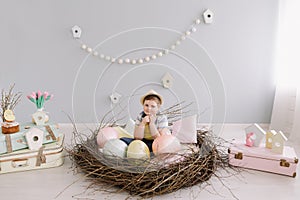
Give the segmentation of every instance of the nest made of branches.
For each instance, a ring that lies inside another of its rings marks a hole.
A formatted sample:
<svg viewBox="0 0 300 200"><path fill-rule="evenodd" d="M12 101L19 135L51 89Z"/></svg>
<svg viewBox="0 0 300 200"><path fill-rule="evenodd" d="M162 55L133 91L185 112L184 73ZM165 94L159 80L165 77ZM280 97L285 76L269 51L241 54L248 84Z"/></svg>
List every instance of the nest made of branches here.
<svg viewBox="0 0 300 200"><path fill-rule="evenodd" d="M110 187L114 187L118 192L126 191L133 196L137 195L146 198L173 192L183 188L206 182L218 169L230 167L228 161L227 149L223 147L223 140L213 135L212 131L205 131L197 130L197 143L185 153L167 154L156 156L152 155L150 160L140 160L110 156L110 157L105 156L98 148L94 135L84 140L80 140L74 147L68 150L70 157L73 162L75 168L83 172L89 177L93 184Z"/></svg>

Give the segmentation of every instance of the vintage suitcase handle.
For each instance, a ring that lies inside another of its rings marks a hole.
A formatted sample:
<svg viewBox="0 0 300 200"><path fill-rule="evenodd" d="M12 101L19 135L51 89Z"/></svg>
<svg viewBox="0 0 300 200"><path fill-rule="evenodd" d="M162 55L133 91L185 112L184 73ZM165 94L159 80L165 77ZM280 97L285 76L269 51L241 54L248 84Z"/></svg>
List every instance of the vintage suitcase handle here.
<svg viewBox="0 0 300 200"><path fill-rule="evenodd" d="M286 159L281 159L280 162L280 166L285 167L290 167L290 163L285 160Z"/></svg>
<svg viewBox="0 0 300 200"><path fill-rule="evenodd" d="M243 158L243 153L241 152L237 152L239 153L235 154L234 158L237 159L238 159L242 160Z"/></svg>
<svg viewBox="0 0 300 200"><path fill-rule="evenodd" d="M25 167L28 166L28 159L20 159L16 160L12 160L12 164L11 162L13 168Z"/></svg>

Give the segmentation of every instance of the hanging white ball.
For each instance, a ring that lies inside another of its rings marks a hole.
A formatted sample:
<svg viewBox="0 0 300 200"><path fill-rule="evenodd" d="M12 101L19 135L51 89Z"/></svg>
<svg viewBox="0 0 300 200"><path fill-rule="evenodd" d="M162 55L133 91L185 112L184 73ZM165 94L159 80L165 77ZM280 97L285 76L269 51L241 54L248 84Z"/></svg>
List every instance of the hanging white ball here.
<svg viewBox="0 0 300 200"><path fill-rule="evenodd" d="M196 24L200 24L201 20L200 19L196 19L195 22Z"/></svg>
<svg viewBox="0 0 300 200"><path fill-rule="evenodd" d="M180 41L178 39L176 42L176 45L180 45Z"/></svg>
<svg viewBox="0 0 300 200"><path fill-rule="evenodd" d="M110 56L106 56L105 59L106 60L108 61L112 58Z"/></svg>
<svg viewBox="0 0 300 200"><path fill-rule="evenodd" d="M96 51L94 51L93 54L94 56L98 56L98 52Z"/></svg>
<svg viewBox="0 0 300 200"><path fill-rule="evenodd" d="M196 32L197 30L194 26L191 30L192 32Z"/></svg>
<svg viewBox="0 0 300 200"><path fill-rule="evenodd" d="M168 48L167 50L166 48L164 51L164 54L168 54L169 52Z"/></svg>
<svg viewBox="0 0 300 200"><path fill-rule="evenodd" d="M177 47L174 45L173 45L169 48L172 50L173 50Z"/></svg>
<svg viewBox="0 0 300 200"><path fill-rule="evenodd" d="M187 36L191 34L191 32L190 31L186 31L185 35Z"/></svg>
<svg viewBox="0 0 300 200"><path fill-rule="evenodd" d="M161 53L160 51L158 54L159 57L162 57L163 55L162 51Z"/></svg>
<svg viewBox="0 0 300 200"><path fill-rule="evenodd" d="M105 57L104 54L100 54L100 58L103 59Z"/></svg>
<svg viewBox="0 0 300 200"><path fill-rule="evenodd" d="M150 60L150 57L146 57L145 60L147 62L151 61Z"/></svg>
<svg viewBox="0 0 300 200"><path fill-rule="evenodd" d="M131 64L136 64L136 60L134 58L131 62Z"/></svg>
<svg viewBox="0 0 300 200"><path fill-rule="evenodd" d="M156 55L152 55L151 58L151 59L155 60L157 58Z"/></svg>
<svg viewBox="0 0 300 200"><path fill-rule="evenodd" d="M183 35L182 34L181 39L182 41L186 39L187 38Z"/></svg>
<svg viewBox="0 0 300 200"><path fill-rule="evenodd" d="M138 62L141 64L144 62L143 59L139 59Z"/></svg>
<svg viewBox="0 0 300 200"><path fill-rule="evenodd" d="M126 63L130 63L130 59L128 58L126 58L125 61Z"/></svg>
<svg viewBox="0 0 300 200"><path fill-rule="evenodd" d="M85 44L82 44L81 47L84 51L87 47Z"/></svg>
<svg viewBox="0 0 300 200"><path fill-rule="evenodd" d="M123 64L123 59L118 59L118 63L121 64Z"/></svg>
<svg viewBox="0 0 300 200"><path fill-rule="evenodd" d="M113 63L117 60L115 58L111 58L111 62Z"/></svg>
<svg viewBox="0 0 300 200"><path fill-rule="evenodd" d="M92 48L88 47L87 50L87 52L91 53L92 52Z"/></svg>

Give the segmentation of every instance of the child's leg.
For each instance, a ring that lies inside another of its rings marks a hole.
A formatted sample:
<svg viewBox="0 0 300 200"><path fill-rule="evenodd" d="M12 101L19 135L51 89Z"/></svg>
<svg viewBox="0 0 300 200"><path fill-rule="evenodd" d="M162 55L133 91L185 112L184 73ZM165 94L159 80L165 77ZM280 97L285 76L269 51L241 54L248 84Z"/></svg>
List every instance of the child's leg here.
<svg viewBox="0 0 300 200"><path fill-rule="evenodd" d="M128 145L135 139L131 138L130 138L123 137L119 139L124 142Z"/></svg>
<svg viewBox="0 0 300 200"><path fill-rule="evenodd" d="M154 151L152 149L153 140L148 140L144 138L142 140L148 147L150 152Z"/></svg>

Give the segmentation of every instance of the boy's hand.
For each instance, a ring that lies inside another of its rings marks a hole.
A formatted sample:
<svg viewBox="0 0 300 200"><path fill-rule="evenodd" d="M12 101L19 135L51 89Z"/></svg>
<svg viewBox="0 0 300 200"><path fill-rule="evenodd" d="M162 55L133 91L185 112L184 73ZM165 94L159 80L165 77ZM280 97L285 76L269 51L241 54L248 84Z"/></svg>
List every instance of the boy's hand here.
<svg viewBox="0 0 300 200"><path fill-rule="evenodd" d="M148 115L146 116L142 119L142 122L144 125L150 122L150 119Z"/></svg>
<svg viewBox="0 0 300 200"><path fill-rule="evenodd" d="M152 115L152 113L149 117L150 119L150 123L153 123L154 124L156 120L157 116L156 118L156 115Z"/></svg>

